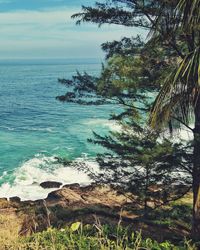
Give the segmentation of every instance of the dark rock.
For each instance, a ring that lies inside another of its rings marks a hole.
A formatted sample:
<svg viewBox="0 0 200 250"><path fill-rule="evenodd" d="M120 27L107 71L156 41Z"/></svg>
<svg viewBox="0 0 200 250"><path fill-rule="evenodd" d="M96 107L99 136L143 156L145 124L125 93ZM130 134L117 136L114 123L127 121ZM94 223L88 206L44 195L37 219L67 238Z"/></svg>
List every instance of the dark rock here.
<svg viewBox="0 0 200 250"><path fill-rule="evenodd" d="M25 200L27 201L22 201L21 204L23 206L35 206L36 204L36 202L31 200Z"/></svg>
<svg viewBox="0 0 200 250"><path fill-rule="evenodd" d="M79 189L80 188L80 184L76 183L72 183L74 184L68 184L63 186L63 188L75 189Z"/></svg>
<svg viewBox="0 0 200 250"><path fill-rule="evenodd" d="M40 185L41 187L45 189L54 188L60 188L62 185L63 184L59 182L49 181L45 181L47 182L42 182Z"/></svg>
<svg viewBox="0 0 200 250"><path fill-rule="evenodd" d="M17 197L11 197L9 198L10 202L14 202L19 203L21 202L21 199L20 198L16 196Z"/></svg>
<svg viewBox="0 0 200 250"><path fill-rule="evenodd" d="M38 199L40 200L35 200L37 201L33 202L39 206L43 206L45 204L45 200L43 199Z"/></svg>
<svg viewBox="0 0 200 250"><path fill-rule="evenodd" d="M60 195L55 191L50 193L49 192L47 199L48 200L54 200L55 198L55 200L60 198Z"/></svg>
<svg viewBox="0 0 200 250"><path fill-rule="evenodd" d="M91 183L90 185L84 186L82 187L82 191L87 192L89 192L93 190L97 187L97 184L95 183ZM99 185L99 187L100 187L100 186Z"/></svg>

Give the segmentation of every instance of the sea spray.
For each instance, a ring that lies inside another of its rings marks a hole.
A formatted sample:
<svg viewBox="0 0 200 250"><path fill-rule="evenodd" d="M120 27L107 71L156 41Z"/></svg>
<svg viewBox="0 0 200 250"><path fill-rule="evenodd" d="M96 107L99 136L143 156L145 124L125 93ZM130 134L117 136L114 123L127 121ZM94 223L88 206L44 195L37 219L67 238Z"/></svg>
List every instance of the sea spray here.
<svg viewBox="0 0 200 250"><path fill-rule="evenodd" d="M17 196L24 200L34 200L46 198L49 192L56 190L54 189L43 189L39 184L46 181L51 181L62 182L63 184L67 184L78 183L83 186L91 184L91 180L87 174L83 171L77 169L70 166L65 166L57 161L56 157L49 157L38 155L36 157L23 163L21 167L17 168L13 174L14 176L14 181L12 184L8 183L4 183L0 188L0 197L4 197L8 198L13 196ZM86 163L90 168L98 171L98 165L95 161L89 160L87 162L86 158L80 158L76 159L77 163L82 161Z"/></svg>

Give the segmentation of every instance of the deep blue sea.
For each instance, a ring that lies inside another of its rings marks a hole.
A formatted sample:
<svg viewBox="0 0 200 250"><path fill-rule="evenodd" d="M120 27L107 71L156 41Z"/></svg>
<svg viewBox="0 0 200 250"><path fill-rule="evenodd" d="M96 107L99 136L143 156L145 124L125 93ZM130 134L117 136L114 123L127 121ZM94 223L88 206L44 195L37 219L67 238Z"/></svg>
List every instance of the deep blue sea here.
<svg viewBox="0 0 200 250"><path fill-rule="evenodd" d="M64 157L71 160L82 160L87 161L93 168L95 165L94 156L103 149L87 142L87 139L92 137L92 131L105 133L111 128L115 128L115 124L109 121L108 122L109 114L114 111L114 107L108 106L81 106L74 104L61 103L54 98L65 93L66 88L57 82L57 78L69 78L76 73L77 68L81 72L87 71L91 74L96 75L101 71L101 61L96 59L62 60L47 60L20 60L0 61L0 170L0 197L20 196L23 200L44 198L49 191L43 190L39 185L41 182L49 180L67 183L79 182L84 184L90 182L86 174L57 163L54 157Z"/></svg>

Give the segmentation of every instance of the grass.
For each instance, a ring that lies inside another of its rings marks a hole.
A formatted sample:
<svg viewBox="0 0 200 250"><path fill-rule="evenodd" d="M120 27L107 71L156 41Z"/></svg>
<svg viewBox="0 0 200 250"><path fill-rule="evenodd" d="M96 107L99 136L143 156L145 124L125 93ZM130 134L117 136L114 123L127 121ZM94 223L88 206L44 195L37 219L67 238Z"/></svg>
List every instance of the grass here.
<svg viewBox="0 0 200 250"><path fill-rule="evenodd" d="M19 224L15 217L12 215L0 215L0 250L4 249L8 250L10 249L5 246L12 245L14 246L18 237L19 228Z"/></svg>
<svg viewBox="0 0 200 250"><path fill-rule="evenodd" d="M148 219L153 222L160 225L166 225L170 227L176 226L177 225L181 225L187 229L189 231L191 230L192 216L192 197L191 192L181 199L177 201L172 202L168 205L154 210L149 213Z"/></svg>
<svg viewBox="0 0 200 250"><path fill-rule="evenodd" d="M190 230L191 220L191 197L189 196L181 200L174 202L167 206L151 211L147 219L147 221L151 222L149 227L146 223L144 229L148 232L145 239L144 234L132 232L138 230L137 225L133 223L122 226L121 222L116 225L109 224L105 225L102 225L97 218L96 221L93 225L84 225L79 222L74 223L70 226L65 226L64 224L60 224L60 228L54 228L51 226L46 230L26 236L19 236L20 222L17 218L15 213L8 213L0 216L0 250L141 250L189 250L193 250L197 249L192 243L184 239L185 235L177 240L174 233L178 230ZM162 241L162 238L155 237L155 234L162 234L166 228L174 228L166 239L170 239L170 241L165 241L161 243L146 237L151 237ZM63 220L71 215L70 214L60 213L59 209L59 214ZM54 225L49 222L48 225ZM151 231L152 228L157 230ZM40 211L40 213L45 211Z"/></svg>
<svg viewBox="0 0 200 250"><path fill-rule="evenodd" d="M188 242L183 242L183 244L179 246L176 246L168 242L159 243L151 239L142 239L141 233L135 233L131 232L129 228L124 228L119 224L118 226L114 227L106 225L102 226L98 223L94 225L87 225L83 226L83 223L77 222L68 227L61 229L50 228L44 232L38 233L34 233L33 235L26 237L19 237L17 234L17 230L13 228L12 234L5 231L6 236L3 241L0 241L0 249L3 250L137 250L141 249L154 250L179 250L177 249L186 250L195 250L195 247Z"/></svg>
<svg viewBox="0 0 200 250"><path fill-rule="evenodd" d="M149 214L148 219L154 222L155 223L162 225L166 225L170 227L174 226L178 224L183 226L184 227L189 231L191 228L191 223L192 217L191 219L192 212L192 208L190 205L186 204L174 204L170 206L172 207L167 207L163 209L157 209L153 211Z"/></svg>

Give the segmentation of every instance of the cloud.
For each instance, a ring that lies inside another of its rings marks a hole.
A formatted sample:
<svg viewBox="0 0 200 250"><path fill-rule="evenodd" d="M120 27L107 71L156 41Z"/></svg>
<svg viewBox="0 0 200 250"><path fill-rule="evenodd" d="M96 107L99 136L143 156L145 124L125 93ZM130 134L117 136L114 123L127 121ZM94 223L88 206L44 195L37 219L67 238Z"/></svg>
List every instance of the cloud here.
<svg viewBox="0 0 200 250"><path fill-rule="evenodd" d="M41 11L26 11L24 10L0 13L0 52L2 57L97 57L102 55L100 48L100 44L109 40L119 39L123 36L131 36L141 31L131 28L125 28L121 26L111 26L107 25L100 29L98 29L96 25L91 24L87 24L79 26L75 26L75 21L71 19L71 15L77 12L78 9L64 7L60 9L48 9Z"/></svg>

